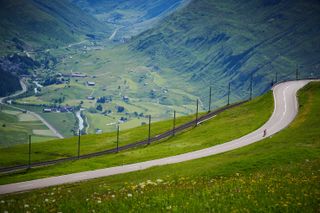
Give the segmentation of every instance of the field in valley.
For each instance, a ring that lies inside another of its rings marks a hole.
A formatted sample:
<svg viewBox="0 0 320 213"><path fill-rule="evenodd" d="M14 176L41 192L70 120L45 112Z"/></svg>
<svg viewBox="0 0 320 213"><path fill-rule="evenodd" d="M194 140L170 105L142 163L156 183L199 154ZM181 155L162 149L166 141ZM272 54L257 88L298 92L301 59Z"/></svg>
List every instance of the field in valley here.
<svg viewBox="0 0 320 213"><path fill-rule="evenodd" d="M37 118L30 114L24 113L23 112L7 106L1 105L0 116L0 147L4 147L13 146L19 144L24 144L28 143L28 139L29 135L32 135L32 142L38 142L51 140L56 138L46 126Z"/></svg>

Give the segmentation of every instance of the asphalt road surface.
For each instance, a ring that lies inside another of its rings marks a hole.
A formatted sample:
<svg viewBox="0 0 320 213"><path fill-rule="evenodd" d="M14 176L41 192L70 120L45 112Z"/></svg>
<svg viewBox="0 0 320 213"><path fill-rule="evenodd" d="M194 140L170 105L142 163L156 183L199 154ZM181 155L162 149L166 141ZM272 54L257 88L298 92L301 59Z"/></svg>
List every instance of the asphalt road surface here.
<svg viewBox="0 0 320 213"><path fill-rule="evenodd" d="M229 142L204 149L187 153L169 157L153 160L137 163L120 166L90 171L75 173L61 176L46 178L23 182L4 185L0 185L0 194L5 194L36 189L62 184L71 183L102 177L146 169L151 167L177 163L209 156L243 147L259 141L280 131L289 125L295 117L298 111L298 104L296 96L297 91L311 81L308 80L302 80L300 81L293 81L281 83L277 85L273 88L273 92L275 103L274 111L270 119L261 127L255 131L238 139ZM264 137L264 131L266 134Z"/></svg>

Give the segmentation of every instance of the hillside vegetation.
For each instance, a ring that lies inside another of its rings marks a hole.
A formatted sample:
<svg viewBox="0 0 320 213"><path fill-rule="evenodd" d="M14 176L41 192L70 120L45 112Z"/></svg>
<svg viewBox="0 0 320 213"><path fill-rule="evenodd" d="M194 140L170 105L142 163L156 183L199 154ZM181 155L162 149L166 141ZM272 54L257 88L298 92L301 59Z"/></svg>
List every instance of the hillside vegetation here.
<svg viewBox="0 0 320 213"><path fill-rule="evenodd" d="M85 35L100 32L107 31L107 28L101 24L98 20L87 14L71 3L67 0L32 0L28 1L20 0L1 0L0 17L0 35L1 55L19 50L36 48L55 47L59 45L74 42L78 40Z"/></svg>
<svg viewBox="0 0 320 213"><path fill-rule="evenodd" d="M19 79L18 77L9 72L6 72L1 69L1 66L0 68L0 74L1 78L0 83L1 81L0 88L0 97L6 96L18 90L20 90L22 89L20 84Z"/></svg>
<svg viewBox="0 0 320 213"><path fill-rule="evenodd" d="M154 121L168 119L174 110L183 115L194 113L196 99L200 99L200 110L207 110L209 86L212 86L212 108L226 105L228 90L228 84L231 80L231 102L248 99L249 93L250 78L253 74L253 95L257 96L268 90L275 80L296 79L295 72L297 67L301 78L320 76L319 46L320 20L319 2L314 0L303 1L299 0L290 1L224 1L202 0L185 1L181 0L131 1L126 0L114 1L75 0L71 1L24 1L6 1L6 12L2 21L20 33L16 38L9 33L3 33L8 37L5 44L13 44L14 48L27 49L25 36L47 41L55 47L36 53L29 51L24 53L38 61L42 66L30 69L30 74L38 77L39 84L46 85L38 94L30 92L28 97L18 100L18 103L55 105L57 102L62 105L81 106L87 110L83 112L89 123L86 133L93 133L97 131L110 132L114 130L113 124L120 120L125 122L124 129L140 126L147 121L147 115L152 115ZM136 31L135 37L123 44L111 42L126 36L131 36L131 28ZM82 78L60 78L59 75L69 76L73 72L78 72L87 76ZM105 28L112 29L100 36L94 36ZM97 103L97 99L106 97L110 99L104 103ZM87 85L88 80L96 83L93 87ZM42 41L33 41L43 48ZM24 8L20 14L16 14L20 7ZM141 29L150 29L140 35ZM12 16L7 13L13 9ZM11 48L0 48L7 51ZM125 110L118 112L119 107ZM69 43L61 46L61 42Z"/></svg>
<svg viewBox="0 0 320 213"><path fill-rule="evenodd" d="M27 143L29 135L32 135L33 142L46 141L50 140L55 138L51 131L38 119L30 114L24 113L22 111L14 109L5 105L0 105L0 147L14 146L14 145Z"/></svg>
<svg viewBox="0 0 320 213"><path fill-rule="evenodd" d="M292 124L285 130L263 141L243 148L218 155L167 166L156 167L142 171L102 178L85 182L52 187L28 192L22 194L1 196L0 211L10 210L19 211L32 209L38 211L59 211L66 212L71 211L86 212L90 211L101 212L109 211L116 212L132 211L147 212L153 211L158 212L168 211L209 212L240 212L244 211L275 212L315 212L319 209L320 181L319 165L320 149L319 130L320 83L312 83L299 92L299 114Z"/></svg>
<svg viewBox="0 0 320 213"><path fill-rule="evenodd" d="M250 76L253 75L254 85L256 89L256 94L260 94L270 87L270 83L274 80L278 71L278 79L295 78L295 69L299 69L301 77L320 75L319 71L320 39L319 35L320 31L319 23L320 19L320 3L314 0L274 1L238 1L228 0L224 1L202 0L194 0L185 7L166 18L155 27L135 37L129 45L132 51L147 56L151 65L162 68L170 68L171 72L184 77L187 82L196 86L200 89L194 91L201 91L209 85L213 85L220 97L226 96L225 87L232 80L232 88L237 91L239 96L243 96L241 85L245 83L249 86Z"/></svg>
<svg viewBox="0 0 320 213"><path fill-rule="evenodd" d="M226 142L240 137L258 128L269 119L272 112L272 95L269 93L261 97L256 98L254 101L246 103L238 107L225 111L213 118L195 128L192 128L184 132L152 144L131 149L114 154L109 154L94 158L62 163L52 166L32 169L27 172L23 171L15 174L0 176L0 183L14 182L70 173L133 163L175 155L197 150ZM65 157L75 156L77 152L77 137L72 138L32 144L32 162L36 162ZM81 154L85 154L97 151L114 148L116 147L116 132L97 135L87 135L81 137ZM0 149L0 166L3 167L14 165L27 163L28 157L28 145L18 145ZM148 125L120 132L120 146L148 138ZM153 123L151 127L151 133L153 137L172 128L172 120ZM195 118L195 115L187 117L178 117L176 124L179 125Z"/></svg>

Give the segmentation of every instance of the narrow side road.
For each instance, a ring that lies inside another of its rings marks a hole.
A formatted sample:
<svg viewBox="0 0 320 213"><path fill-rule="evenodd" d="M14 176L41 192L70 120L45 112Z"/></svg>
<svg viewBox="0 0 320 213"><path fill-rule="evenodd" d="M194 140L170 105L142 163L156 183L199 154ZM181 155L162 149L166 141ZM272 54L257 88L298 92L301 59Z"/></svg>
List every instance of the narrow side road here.
<svg viewBox="0 0 320 213"><path fill-rule="evenodd" d="M273 88L273 93L275 104L273 113L269 120L261 127L255 131L238 139L229 142L204 149L187 153L169 157L121 166L70 174L61 176L46 178L23 182L4 185L0 186L0 194L5 194L47 187L62 184L70 183L118 174L141 170L156 166L178 163L181 162L196 159L221 153L243 147L259 141L280 131L289 125L293 120L297 114L298 110L298 104L296 94L298 90L311 81L307 80L302 80L300 81L293 81L281 83L277 85ZM266 129L266 135L264 138L264 132Z"/></svg>

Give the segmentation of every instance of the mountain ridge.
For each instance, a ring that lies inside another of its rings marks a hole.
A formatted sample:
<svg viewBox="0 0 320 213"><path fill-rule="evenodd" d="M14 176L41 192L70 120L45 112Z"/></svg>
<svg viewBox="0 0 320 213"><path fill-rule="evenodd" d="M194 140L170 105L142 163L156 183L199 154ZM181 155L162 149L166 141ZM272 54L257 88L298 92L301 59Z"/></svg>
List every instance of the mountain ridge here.
<svg viewBox="0 0 320 213"><path fill-rule="evenodd" d="M257 94L264 92L270 85L275 78L275 72L279 72L279 78L288 75L294 75L297 65L300 70L301 74L305 76L318 71L320 63L319 58L320 29L317 23L320 22L320 7L318 1L265 1L224 1L194 0L185 7L166 18L158 24L156 28L151 29L135 37L129 45L131 51L141 53L148 57L150 63L160 67L165 67L169 68L178 75L186 75L188 83L197 82L206 86L220 82L224 85L231 81L236 89L243 83L249 84L250 75L254 75L254 84L264 84L258 88ZM223 87L216 87L222 97L223 93Z"/></svg>
<svg viewBox="0 0 320 213"><path fill-rule="evenodd" d="M82 37L89 33L105 33L110 30L97 20L84 12L79 8L67 0L58 1L58 0L49 1L47 0L43 1L35 0L30 1L16 0L11 1L7 0L1 0L0 17L1 19L0 24L1 30L0 34L1 42L1 46L5 47L4 54L16 51L18 43L15 40L20 40L20 47L30 49L39 48L43 49L49 46L52 47L77 41Z"/></svg>

